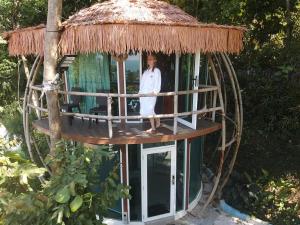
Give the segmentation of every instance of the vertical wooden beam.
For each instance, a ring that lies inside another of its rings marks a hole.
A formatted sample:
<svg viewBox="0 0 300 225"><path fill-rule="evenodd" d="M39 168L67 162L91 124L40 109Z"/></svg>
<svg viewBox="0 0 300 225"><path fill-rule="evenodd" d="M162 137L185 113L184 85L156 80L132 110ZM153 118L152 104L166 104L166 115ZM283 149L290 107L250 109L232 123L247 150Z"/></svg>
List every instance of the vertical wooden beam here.
<svg viewBox="0 0 300 225"><path fill-rule="evenodd" d="M50 87L46 94L48 109L48 113L50 133L51 146L50 150L50 154L54 156L55 154L55 145L57 141L61 138L61 130L60 115L58 101L58 95L57 91L51 88L51 82L55 80L56 71L58 56L59 28L61 24L62 0L48 0L48 9L47 22L44 46L44 72L43 81L44 85L49 86L50 84Z"/></svg>
<svg viewBox="0 0 300 225"><path fill-rule="evenodd" d="M125 82L126 78L125 77L124 64L124 60L118 60L118 65L119 77L118 82L119 80L119 93L121 94L125 94ZM120 97L119 99L120 109L120 114L121 116L125 116L126 109L124 108L126 107L125 102L126 102L124 97ZM125 126L125 119L121 119L121 125L124 126Z"/></svg>

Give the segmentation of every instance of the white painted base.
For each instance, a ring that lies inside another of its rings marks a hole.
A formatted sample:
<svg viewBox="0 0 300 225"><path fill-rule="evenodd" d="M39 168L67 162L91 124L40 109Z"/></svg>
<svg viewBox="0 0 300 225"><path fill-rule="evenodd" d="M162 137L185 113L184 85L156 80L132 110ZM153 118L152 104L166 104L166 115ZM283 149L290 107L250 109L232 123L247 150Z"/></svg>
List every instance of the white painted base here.
<svg viewBox="0 0 300 225"><path fill-rule="evenodd" d="M189 206L188 210L184 210L177 212L176 212L175 216L175 220L177 220L185 216L187 213L188 212L192 211L197 205L200 200L202 196L203 190L203 184L201 181L201 188L197 196L194 201L189 204ZM134 222L124 223L123 221L114 219L106 218L104 220L104 224L111 225L122 225L126 224L133 225L144 225L147 223L141 222Z"/></svg>

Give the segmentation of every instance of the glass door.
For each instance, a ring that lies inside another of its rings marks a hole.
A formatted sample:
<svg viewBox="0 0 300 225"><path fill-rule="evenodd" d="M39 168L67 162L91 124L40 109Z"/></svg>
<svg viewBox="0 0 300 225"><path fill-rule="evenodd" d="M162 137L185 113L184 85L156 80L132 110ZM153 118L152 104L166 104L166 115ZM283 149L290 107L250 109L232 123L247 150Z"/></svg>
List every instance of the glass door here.
<svg viewBox="0 0 300 225"><path fill-rule="evenodd" d="M176 75L178 80L178 91L198 90L199 82L200 57L200 52L196 54L187 54L181 55L178 61L178 71ZM179 113L196 111L197 109L198 97L198 93L194 93L192 94L180 95L178 98L178 111ZM178 118L178 122L183 124L196 130L197 114L192 115L182 116Z"/></svg>
<svg viewBox="0 0 300 225"><path fill-rule="evenodd" d="M175 199L176 169L176 145L171 146L167 146L145 149L142 150L141 158L142 166L142 206L143 221L145 222L175 215Z"/></svg>

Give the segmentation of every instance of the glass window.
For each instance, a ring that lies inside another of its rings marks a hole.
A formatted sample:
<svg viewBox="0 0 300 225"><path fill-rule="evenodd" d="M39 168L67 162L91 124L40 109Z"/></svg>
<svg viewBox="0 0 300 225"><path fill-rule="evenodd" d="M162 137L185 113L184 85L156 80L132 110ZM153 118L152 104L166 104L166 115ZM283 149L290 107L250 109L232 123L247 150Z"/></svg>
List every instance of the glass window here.
<svg viewBox="0 0 300 225"><path fill-rule="evenodd" d="M130 54L125 62L125 66L126 86L126 93L129 94L136 94L139 92L140 72L140 54L138 53L136 54ZM127 115L139 115L139 107L140 109L139 102L139 98L127 98Z"/></svg>
<svg viewBox="0 0 300 225"><path fill-rule="evenodd" d="M194 74L194 70L195 56L192 54L185 54L181 56L180 55L179 64L179 79L178 90L181 91L193 90ZM184 95L180 95L178 98L178 111L179 113L192 111L193 98L193 94L188 94ZM184 119L191 122L192 120L192 116L185 116Z"/></svg>
<svg viewBox="0 0 300 225"><path fill-rule="evenodd" d="M118 66L116 61L110 56L109 59L110 65L109 69L110 79L110 92L113 93L118 93L118 79L117 66ZM113 100L112 105L112 113L114 116L118 116L119 114L119 98L116 97L111 100Z"/></svg>
<svg viewBox="0 0 300 225"><path fill-rule="evenodd" d="M171 176L171 152L163 152L159 153L147 154L147 194L148 206L147 204L148 217L159 216L157 215L165 214L170 212L170 205L171 197L170 199Z"/></svg>
<svg viewBox="0 0 300 225"><path fill-rule="evenodd" d="M131 198L129 202L130 206L130 220L133 221L141 221L142 219L141 198L141 150L140 145L128 145L128 154L129 176L129 184L131 188L130 191Z"/></svg>
<svg viewBox="0 0 300 225"><path fill-rule="evenodd" d="M157 58L157 67L161 72L161 93L166 92L171 92L175 90L175 66L176 58L175 54L165 55L167 54L159 53L154 53ZM158 98L157 96L157 101L155 107L155 113L158 114L169 114L173 113L174 106L173 96L159 96ZM143 51L142 58L142 64L143 72L148 68L147 61L147 57L148 53L144 52Z"/></svg>
<svg viewBox="0 0 300 225"><path fill-rule="evenodd" d="M74 61L70 66L67 72L68 90L71 90L75 88L79 91L78 89L83 92L97 92L98 90L109 91L110 89L109 61L109 55L105 53L94 53L92 54L82 54L78 55ZM89 113L90 109L96 106L96 97L86 96L81 98L81 102L80 106L83 113Z"/></svg>
<svg viewBox="0 0 300 225"><path fill-rule="evenodd" d="M202 173L203 159L203 136L199 138L193 139L190 143L190 175L189 196L189 202L191 203L197 196L201 188Z"/></svg>
<svg viewBox="0 0 300 225"><path fill-rule="evenodd" d="M200 69L199 84L202 85L211 85L209 81L210 77L209 79L208 62L208 60L206 55L202 55L200 61ZM210 105L206 105L210 102L207 100L212 99L212 95L211 97L212 92L205 92L203 93L199 93L198 96L198 108L199 110L205 107L210 107Z"/></svg>
<svg viewBox="0 0 300 225"><path fill-rule="evenodd" d="M176 175L176 211L179 211L184 209L184 195L185 175L185 140L181 140L177 141L177 156Z"/></svg>

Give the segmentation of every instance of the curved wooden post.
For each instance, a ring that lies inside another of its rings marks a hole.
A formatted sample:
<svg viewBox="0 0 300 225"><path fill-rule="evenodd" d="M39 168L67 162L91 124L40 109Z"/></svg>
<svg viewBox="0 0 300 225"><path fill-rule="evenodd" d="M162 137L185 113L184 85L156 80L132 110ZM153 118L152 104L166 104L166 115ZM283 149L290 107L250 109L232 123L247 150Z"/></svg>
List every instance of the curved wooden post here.
<svg viewBox="0 0 300 225"><path fill-rule="evenodd" d="M30 91L30 86L32 82L33 77L34 77L39 66L41 64L41 60L40 56L37 56L31 69L27 82L24 95L23 108L23 125L25 141L28 149L29 155L32 161L34 162L34 157L33 157L31 145L30 140L28 121L29 120L28 113L28 94Z"/></svg>
<svg viewBox="0 0 300 225"><path fill-rule="evenodd" d="M213 76L217 86L218 86L218 95L220 103L220 105L222 109L222 135L221 140L220 157L219 164L213 187L211 192L208 198L200 212L201 213L203 213L206 208L210 203L213 199L217 190L220 180L222 174L222 170L224 161L224 154L226 147L226 121L225 117L224 104L222 92L220 84L215 66L211 57L211 55L208 55L209 64L211 65L212 71Z"/></svg>

